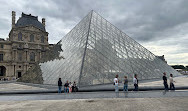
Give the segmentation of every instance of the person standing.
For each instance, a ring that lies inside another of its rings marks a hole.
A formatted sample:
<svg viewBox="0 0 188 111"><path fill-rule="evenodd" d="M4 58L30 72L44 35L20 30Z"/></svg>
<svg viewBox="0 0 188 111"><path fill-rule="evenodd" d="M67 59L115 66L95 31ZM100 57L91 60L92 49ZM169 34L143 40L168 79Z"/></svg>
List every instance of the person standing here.
<svg viewBox="0 0 188 111"><path fill-rule="evenodd" d="M72 87L72 92L77 92L78 90L75 80Z"/></svg>
<svg viewBox="0 0 188 111"><path fill-rule="evenodd" d="M61 93L62 85L61 77L60 79L59 77L58 84L58 93Z"/></svg>
<svg viewBox="0 0 188 111"><path fill-rule="evenodd" d="M72 91L72 86L73 86L71 82L69 84L69 93L73 92Z"/></svg>
<svg viewBox="0 0 188 111"><path fill-rule="evenodd" d="M126 91L124 90L128 91L128 81L127 76L124 76L124 86L123 91Z"/></svg>
<svg viewBox="0 0 188 111"><path fill-rule="evenodd" d="M166 74L164 71L163 75L164 73L163 78L163 82L165 91L169 90L168 89L168 86Z"/></svg>
<svg viewBox="0 0 188 111"><path fill-rule="evenodd" d="M170 79L170 90L175 90L175 88L173 78L173 74L170 74L169 81Z"/></svg>
<svg viewBox="0 0 188 111"><path fill-rule="evenodd" d="M64 93L68 93L69 91L69 86L68 79L67 81L64 85Z"/></svg>
<svg viewBox="0 0 188 111"><path fill-rule="evenodd" d="M135 88L134 87L134 91L138 91L138 83L137 74L135 74L133 79L133 83Z"/></svg>
<svg viewBox="0 0 188 111"><path fill-rule="evenodd" d="M119 92L118 83L119 83L118 79L118 75L116 75L114 79L115 92L118 93Z"/></svg>

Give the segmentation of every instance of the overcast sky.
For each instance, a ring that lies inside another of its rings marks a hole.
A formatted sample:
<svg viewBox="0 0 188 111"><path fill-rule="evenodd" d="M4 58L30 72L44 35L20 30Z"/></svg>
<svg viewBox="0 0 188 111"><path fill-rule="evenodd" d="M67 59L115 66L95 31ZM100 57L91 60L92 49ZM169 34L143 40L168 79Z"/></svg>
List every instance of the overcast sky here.
<svg viewBox="0 0 188 111"><path fill-rule="evenodd" d="M46 29L49 33L49 43L56 43L66 34L85 16L92 10L96 11L98 13L120 29L152 52L156 55L164 55L169 65L178 64L188 65L188 0L0 0L0 38L7 38L10 30L11 30L11 11L16 11L16 20L20 17L22 12L27 14L31 14L39 17L39 22L43 17L46 18Z"/></svg>

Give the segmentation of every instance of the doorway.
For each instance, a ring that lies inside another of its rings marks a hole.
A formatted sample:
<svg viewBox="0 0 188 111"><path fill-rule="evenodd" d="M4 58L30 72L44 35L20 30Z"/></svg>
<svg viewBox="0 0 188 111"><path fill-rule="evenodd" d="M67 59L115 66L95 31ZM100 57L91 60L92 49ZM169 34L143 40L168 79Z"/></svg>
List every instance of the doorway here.
<svg viewBox="0 0 188 111"><path fill-rule="evenodd" d="M18 78L20 78L22 76L20 71L19 73L18 71Z"/></svg>
<svg viewBox="0 0 188 111"><path fill-rule="evenodd" d="M6 74L6 68L4 66L0 66L0 76L5 76Z"/></svg>

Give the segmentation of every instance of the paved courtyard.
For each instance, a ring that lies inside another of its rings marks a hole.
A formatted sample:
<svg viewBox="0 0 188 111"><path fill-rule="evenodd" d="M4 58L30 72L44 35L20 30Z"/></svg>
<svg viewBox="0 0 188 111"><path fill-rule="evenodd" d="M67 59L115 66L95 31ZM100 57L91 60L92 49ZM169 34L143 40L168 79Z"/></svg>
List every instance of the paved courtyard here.
<svg viewBox="0 0 188 111"><path fill-rule="evenodd" d="M73 110L80 111L123 111L127 110L134 111L147 111L145 110L152 111L188 111L188 90L180 90L164 92L163 90L155 90L153 91L137 91L139 92L129 91L127 94L121 91L118 93L114 93L114 91L89 92L79 92L67 94L65 93L57 94L59 93L52 93L30 94L10 94L0 95L0 111L56 111L60 110L67 111L75 111ZM29 91L42 91L53 90L57 91L57 85L43 85L26 83L8 82L0 82L0 92L7 92L22 91L20 92ZM149 80L140 82L139 87L163 87L162 80L158 80L154 81ZM175 83L176 87L188 86L188 76L181 76L174 79L177 82ZM97 85L89 88L90 89L101 88L113 88L113 85ZM90 87L85 87L84 86L83 90L88 88ZM129 84L129 87L132 87L131 84ZM120 87L122 87L122 83L121 85Z"/></svg>
<svg viewBox="0 0 188 111"><path fill-rule="evenodd" d="M30 101L32 100L26 101L6 101L0 102L0 111L187 111L188 109L188 98L180 97L174 97L170 98L120 98L90 99L81 99L61 100L46 100Z"/></svg>
<svg viewBox="0 0 188 111"><path fill-rule="evenodd" d="M145 110L152 111L188 111L188 90L178 90L176 91L170 91L166 92L162 91L140 91L138 92L130 91L127 93L120 91L119 95L112 91L98 92L87 92L67 93L69 94L63 93L60 94L56 93L34 94L22 94L4 95L0 95L0 111L56 111L60 110L67 111L117 111L123 111L127 110L132 111L147 111Z"/></svg>

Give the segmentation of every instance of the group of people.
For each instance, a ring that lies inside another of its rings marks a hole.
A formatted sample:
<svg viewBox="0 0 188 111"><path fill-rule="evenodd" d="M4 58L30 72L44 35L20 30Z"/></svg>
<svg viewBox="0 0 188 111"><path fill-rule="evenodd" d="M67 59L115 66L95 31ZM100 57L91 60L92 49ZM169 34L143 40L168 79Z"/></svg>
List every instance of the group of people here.
<svg viewBox="0 0 188 111"><path fill-rule="evenodd" d="M119 84L118 75L116 75L114 79L115 92L119 92L119 86L118 88ZM135 74L133 80L134 87L134 91L138 91L138 81L137 74ZM170 82L170 90L175 90L174 82L175 82L173 79L173 74L170 74L169 80ZM123 90L124 91L128 91L128 80L127 76L124 76L123 85L124 83ZM165 75L163 75L164 87L165 91L169 90L168 89L168 84L167 79L165 71L163 74Z"/></svg>
<svg viewBox="0 0 188 111"><path fill-rule="evenodd" d="M66 93L77 92L78 90L78 88L75 81L72 83L67 80L65 84L64 85L64 93ZM118 75L116 75L114 79L114 84L113 84L115 87L115 92L119 92L119 84ZM135 74L133 80L134 87L134 91L138 91L138 81L137 74ZM175 90L174 82L175 82L173 79L173 74L170 74L169 80L170 82L170 90ZM164 73L163 78L164 88L166 92L169 88L168 89L168 84L167 79L165 71ZM127 76L124 76L123 85L124 83L123 90L124 91L128 91L128 80ZM62 83L61 78L59 78L58 83L58 93L61 93L62 91Z"/></svg>
<svg viewBox="0 0 188 111"><path fill-rule="evenodd" d="M68 79L64 85L64 93L66 93L77 92L78 90L78 88L75 81L73 83L69 82L68 83ZM61 78L59 78L58 83L58 93L61 93L62 91L62 83Z"/></svg>
<svg viewBox="0 0 188 111"><path fill-rule="evenodd" d="M168 84L166 74L164 71L163 76L163 82L165 91L168 91L169 87L168 89ZM175 82L173 79L173 74L170 74L169 80L170 82L170 90L175 90L174 82Z"/></svg>
<svg viewBox="0 0 188 111"><path fill-rule="evenodd" d="M116 77L114 79L115 92L119 92L119 88L118 85L119 87L119 82L118 77L120 76L116 75ZM134 91L138 91L138 79L136 74L135 73L133 80L134 87ZM127 76L124 76L123 85L124 83L123 90L124 91L128 91L128 80Z"/></svg>

